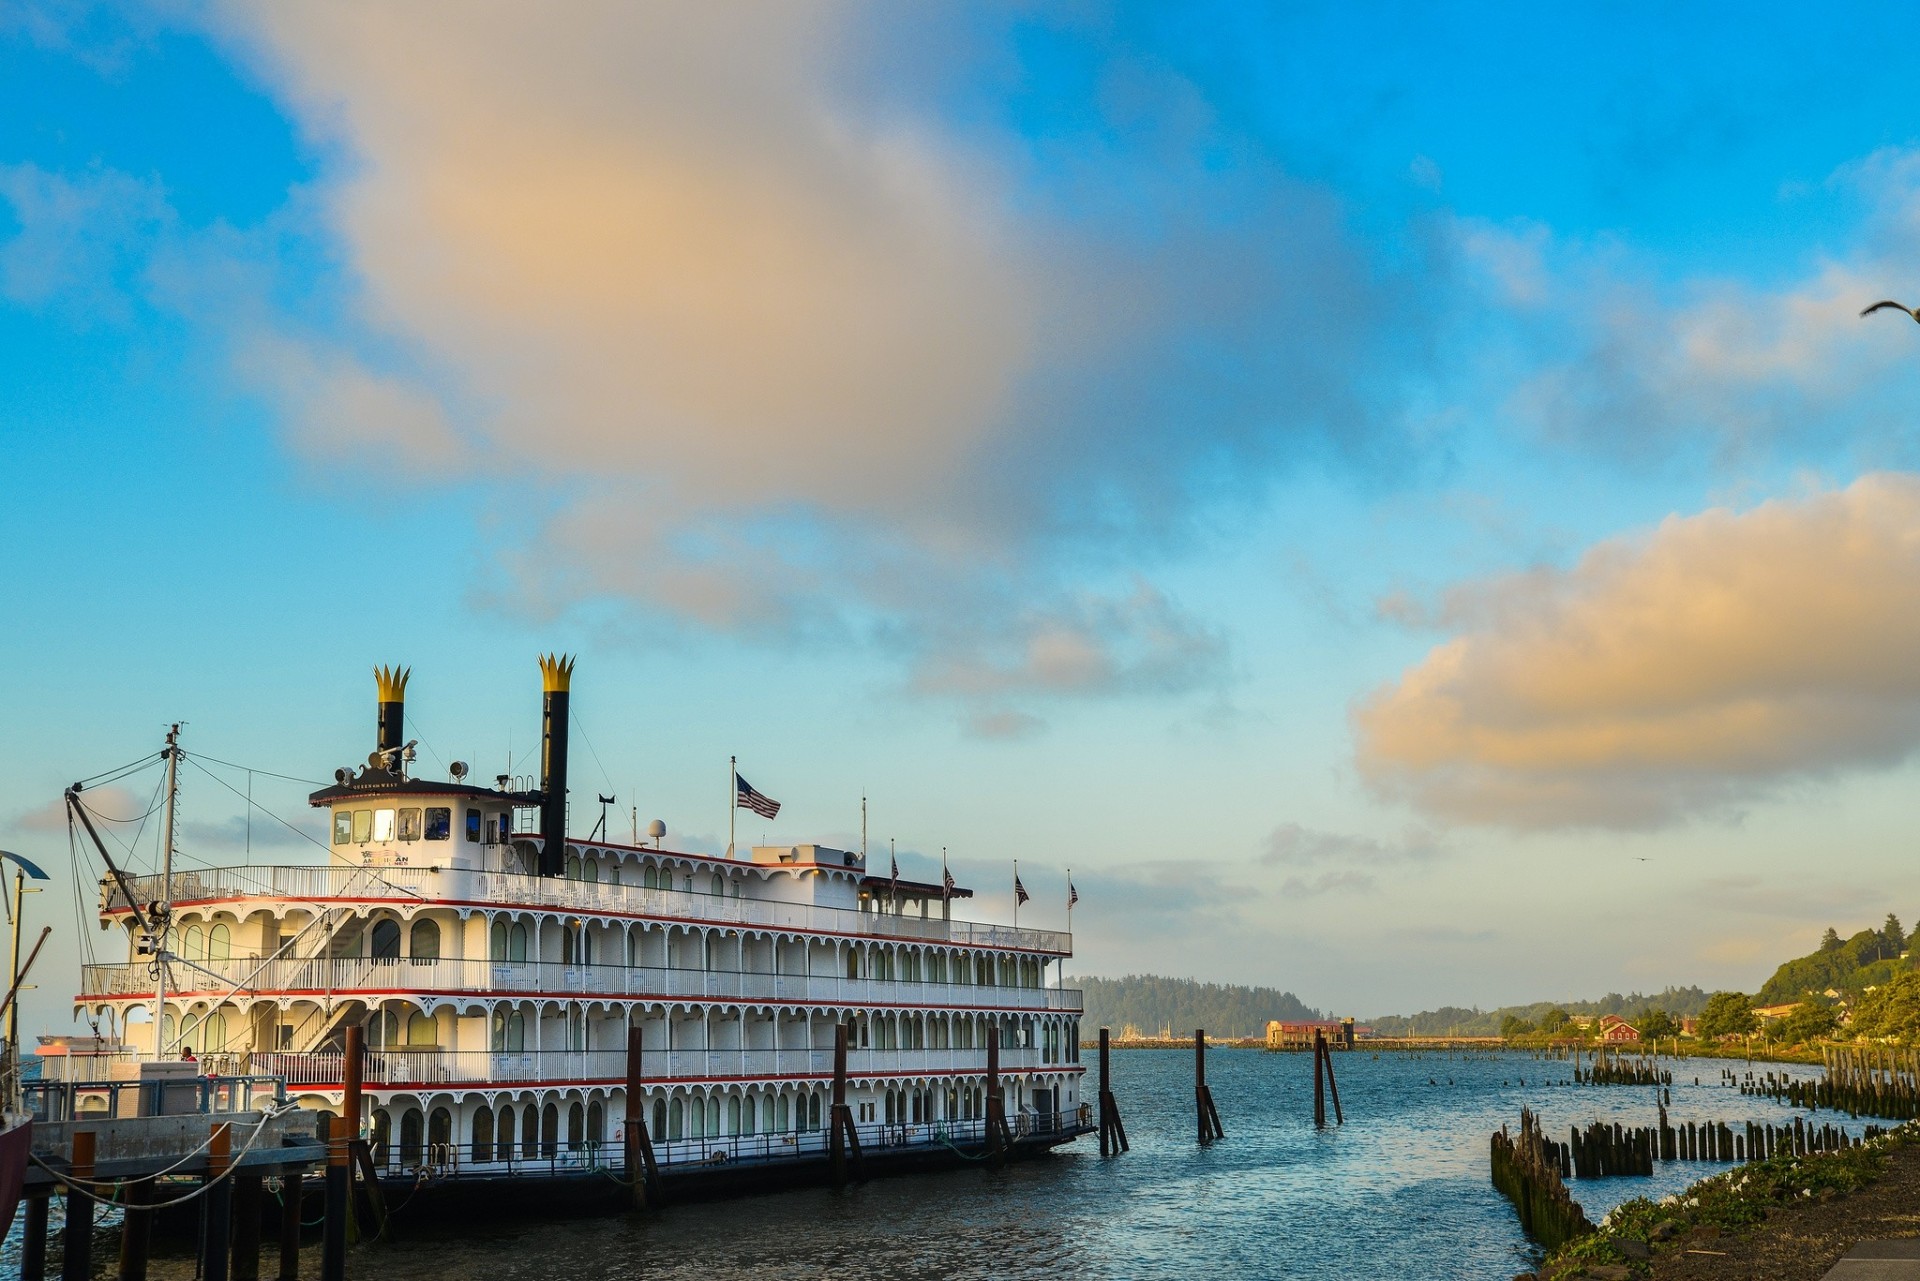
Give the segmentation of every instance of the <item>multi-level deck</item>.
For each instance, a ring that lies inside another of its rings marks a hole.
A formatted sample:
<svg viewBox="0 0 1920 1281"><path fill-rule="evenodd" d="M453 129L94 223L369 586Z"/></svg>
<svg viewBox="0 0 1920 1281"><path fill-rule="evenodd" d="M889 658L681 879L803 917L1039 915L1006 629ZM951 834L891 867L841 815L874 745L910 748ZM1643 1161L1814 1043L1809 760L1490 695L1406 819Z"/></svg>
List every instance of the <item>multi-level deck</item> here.
<svg viewBox="0 0 1920 1281"><path fill-rule="evenodd" d="M859 854L812 845L756 847L743 859L519 831L544 793L412 779L381 755L399 748L397 699L383 686L381 748L368 768L311 797L329 816L331 860L325 865L226 867L103 885L102 920L124 927L129 962L85 967L78 1002L144 1058L195 1056L215 1071L275 1075L309 1108L339 1109L344 1029L363 1027L372 1144L382 1164L481 1174L599 1163L626 1115L629 1028L642 1034L642 1116L665 1161L778 1158L823 1148L837 1025L848 1027L848 1104L871 1144L963 1144L985 1121L989 1042L996 1039L1004 1109L1018 1131L1065 1138L1080 1131L1079 994L1049 984L1071 949L1068 935L950 919L961 890L869 876ZM143 952L132 905L164 905L166 972Z"/></svg>

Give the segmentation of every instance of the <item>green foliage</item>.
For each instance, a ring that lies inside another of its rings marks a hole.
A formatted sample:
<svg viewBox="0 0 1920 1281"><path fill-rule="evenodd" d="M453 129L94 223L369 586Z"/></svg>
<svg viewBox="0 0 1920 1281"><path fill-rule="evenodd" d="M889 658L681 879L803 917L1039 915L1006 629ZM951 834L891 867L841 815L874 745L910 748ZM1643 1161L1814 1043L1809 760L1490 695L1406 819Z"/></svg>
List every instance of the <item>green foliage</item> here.
<svg viewBox="0 0 1920 1281"><path fill-rule="evenodd" d="M1203 1028L1212 1036L1262 1037L1269 1020L1298 1021L1323 1017L1292 993L1266 987L1224 985L1155 975L1130 975L1117 979L1091 977L1068 980L1082 989L1086 1007L1081 1023L1083 1034L1091 1036L1103 1025L1117 1033L1131 1024L1144 1034L1154 1035L1169 1027L1175 1036L1190 1037L1195 1028Z"/></svg>
<svg viewBox="0 0 1920 1281"><path fill-rule="evenodd" d="M1900 958L1907 942L1897 916L1890 913L1881 929L1863 929L1843 942L1831 927L1825 932L1818 952L1783 963L1755 997L1757 1005L1785 1005L1833 989L1855 993L1886 981L1909 966Z"/></svg>
<svg viewBox="0 0 1920 1281"><path fill-rule="evenodd" d="M1765 1218L1770 1207L1794 1201L1849 1194L1871 1183L1885 1172L1887 1152L1916 1138L1914 1122L1889 1135L1841 1152L1801 1156L1785 1154L1715 1175L1658 1202L1638 1197L1621 1204L1602 1221L1597 1232L1584 1236L1554 1252L1542 1274L1562 1275L1571 1265L1627 1264L1644 1276L1645 1264L1637 1264L1614 1244L1625 1239L1653 1244L1662 1224L1680 1232L1693 1227L1714 1227L1724 1231L1743 1229Z"/></svg>
<svg viewBox="0 0 1920 1281"><path fill-rule="evenodd" d="M1807 1000L1767 1031L1770 1039L1786 1044L1801 1044L1828 1036L1834 1031L1837 1021L1834 1010L1819 1001Z"/></svg>
<svg viewBox="0 0 1920 1281"><path fill-rule="evenodd" d="M1500 1027L1500 1036L1509 1039L1530 1034L1537 1030L1533 1023L1510 1014L1502 1019Z"/></svg>
<svg viewBox="0 0 1920 1281"><path fill-rule="evenodd" d="M1859 997L1854 1007L1851 1029L1855 1034L1870 1037L1899 1037L1909 1045L1920 1038L1920 974L1908 969Z"/></svg>
<svg viewBox="0 0 1920 1281"><path fill-rule="evenodd" d="M1702 1037L1711 1039L1726 1035L1747 1033L1753 1031L1757 1021L1752 1013L1749 1000L1744 994L1732 992L1717 992L1710 997L1700 1017L1699 1032Z"/></svg>
<svg viewBox="0 0 1920 1281"><path fill-rule="evenodd" d="M1644 1040L1672 1037L1680 1034L1681 1028L1679 1021L1667 1011L1658 1007L1650 1007L1632 1022Z"/></svg>
<svg viewBox="0 0 1920 1281"><path fill-rule="evenodd" d="M1383 1015L1365 1021L1381 1036L1499 1036L1502 1020L1510 1015L1532 1023L1541 1030L1572 1032L1563 1026L1569 1011L1596 1018L1613 1013L1627 1018L1652 1004L1684 1016L1696 1015L1704 1008L1708 994L1698 987L1670 988L1653 995L1610 993L1598 1000L1558 1002L1546 1001L1489 1010L1444 1007L1409 1016ZM1563 1021L1549 1028L1548 1022L1556 1012Z"/></svg>
<svg viewBox="0 0 1920 1281"><path fill-rule="evenodd" d="M1549 1034L1558 1033L1572 1020L1570 1015L1564 1008L1554 1007L1541 1016L1538 1025L1541 1031Z"/></svg>

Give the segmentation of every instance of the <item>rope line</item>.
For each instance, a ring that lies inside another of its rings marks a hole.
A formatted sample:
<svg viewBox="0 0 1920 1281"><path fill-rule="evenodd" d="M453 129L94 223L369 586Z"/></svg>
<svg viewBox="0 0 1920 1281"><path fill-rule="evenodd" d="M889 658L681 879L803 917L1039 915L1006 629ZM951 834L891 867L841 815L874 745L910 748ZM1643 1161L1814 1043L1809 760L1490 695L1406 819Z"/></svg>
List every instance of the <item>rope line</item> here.
<svg viewBox="0 0 1920 1281"><path fill-rule="evenodd" d="M290 1103L281 1108L264 1114L241 1149L230 1157L228 1167L219 1175L203 1183L193 1191L170 1201L145 1203L130 1208L148 1211L163 1210L192 1201L238 1172L240 1161L247 1155L265 1132L269 1121L298 1108L297 1104ZM53 1168L36 1156L29 1154L30 1161L67 1189L100 1205L123 1209L129 1208L125 1202L98 1195L84 1182ZM124 1180L110 1183L102 1181L92 1186L123 1188L141 1180Z"/></svg>

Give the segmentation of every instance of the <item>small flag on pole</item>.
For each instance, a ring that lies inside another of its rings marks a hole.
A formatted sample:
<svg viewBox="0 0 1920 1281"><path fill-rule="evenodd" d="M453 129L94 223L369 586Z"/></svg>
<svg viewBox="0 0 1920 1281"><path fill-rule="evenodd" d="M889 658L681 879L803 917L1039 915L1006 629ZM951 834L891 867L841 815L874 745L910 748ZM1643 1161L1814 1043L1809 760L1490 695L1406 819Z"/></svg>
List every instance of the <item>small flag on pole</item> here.
<svg viewBox="0 0 1920 1281"><path fill-rule="evenodd" d="M1069 886L1068 909L1071 910L1079 901L1077 890L1069 879Z"/></svg>
<svg viewBox="0 0 1920 1281"><path fill-rule="evenodd" d="M943 866L943 897L950 899L956 887L955 881L950 871Z"/></svg>
<svg viewBox="0 0 1920 1281"><path fill-rule="evenodd" d="M899 880L899 870L897 860L897 855L891 858L891 866L890 879L896 888Z"/></svg>
<svg viewBox="0 0 1920 1281"><path fill-rule="evenodd" d="M1023 905L1031 900L1016 871L1014 886L1017 905Z"/></svg>
<svg viewBox="0 0 1920 1281"><path fill-rule="evenodd" d="M736 808L747 808L764 818L771 820L776 817L781 807L780 803L766 796L755 789L742 777L735 773Z"/></svg>

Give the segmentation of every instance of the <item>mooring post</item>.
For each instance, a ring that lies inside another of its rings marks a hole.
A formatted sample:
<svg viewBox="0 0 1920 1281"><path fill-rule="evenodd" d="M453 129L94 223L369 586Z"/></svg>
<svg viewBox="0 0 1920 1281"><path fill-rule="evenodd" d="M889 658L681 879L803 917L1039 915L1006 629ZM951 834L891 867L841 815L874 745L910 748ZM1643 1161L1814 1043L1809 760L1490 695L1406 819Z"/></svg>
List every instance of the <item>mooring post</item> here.
<svg viewBox="0 0 1920 1281"><path fill-rule="evenodd" d="M141 1206L150 1199L151 1179L126 1182L122 1189L124 1212L119 1261L119 1277L124 1281L146 1281L150 1248L151 1213Z"/></svg>
<svg viewBox="0 0 1920 1281"><path fill-rule="evenodd" d="M63 1235L62 1281L91 1281L91 1241L93 1226L93 1201L78 1187L71 1187L66 1198L66 1226ZM73 1133L69 1176L79 1185L90 1183L95 1175L96 1133L90 1129Z"/></svg>
<svg viewBox="0 0 1920 1281"><path fill-rule="evenodd" d="M208 1154L203 1225L200 1255L200 1275L204 1281L228 1281L228 1268L231 1225L232 1185L229 1175L231 1148L231 1125L223 1122L214 1125Z"/></svg>
<svg viewBox="0 0 1920 1281"><path fill-rule="evenodd" d="M261 1236L264 1192L264 1175L244 1169L233 1176L232 1213L233 1217L231 1281L259 1281Z"/></svg>
<svg viewBox="0 0 1920 1281"><path fill-rule="evenodd" d="M1005 1149L1010 1143L1010 1135L1005 1118L1003 1098L1001 1094L999 1066L1000 1029L997 1023L988 1028L987 1057L986 1120L986 1144L990 1163L996 1164L1003 1158Z"/></svg>
<svg viewBox="0 0 1920 1281"><path fill-rule="evenodd" d="M46 1192L24 1198L24 1211L20 1281L45 1281L46 1269L48 1214L51 1189Z"/></svg>
<svg viewBox="0 0 1920 1281"><path fill-rule="evenodd" d="M326 1172L322 1270L323 1281L344 1281L352 1168L350 1143L359 1133L362 1080L362 1030L357 1024L346 1027L342 1066L343 1103L341 1115L331 1128L327 1143L328 1163Z"/></svg>
<svg viewBox="0 0 1920 1281"><path fill-rule="evenodd" d="M626 1068L626 1121L623 1129L626 1176L631 1186L631 1207L636 1210L646 1210L657 1176L657 1166L646 1127L643 1085L643 1036L641 1027L629 1027Z"/></svg>
<svg viewBox="0 0 1920 1281"><path fill-rule="evenodd" d="M1103 1026L1099 1032L1099 1119L1101 1152L1102 1156L1117 1155L1129 1149L1119 1108L1110 1088L1110 1030Z"/></svg>
<svg viewBox="0 0 1920 1281"><path fill-rule="evenodd" d="M1336 1124L1344 1125L1343 1111L1340 1102L1331 1051L1331 1045L1323 1042L1319 1050L1324 1061L1327 1084L1334 1110Z"/></svg>
<svg viewBox="0 0 1920 1281"><path fill-rule="evenodd" d="M296 1165L287 1168L282 1177L278 1281L299 1281L299 1255L303 1222L304 1167Z"/></svg>
<svg viewBox="0 0 1920 1281"><path fill-rule="evenodd" d="M1205 1144L1224 1135L1209 1087L1205 1078L1205 1035L1203 1029L1196 1029L1194 1036L1195 1048L1196 1105L1199 1142Z"/></svg>
<svg viewBox="0 0 1920 1281"><path fill-rule="evenodd" d="M1212 1134L1207 1115L1206 1098L1208 1089L1205 1074L1205 1048L1204 1031L1196 1029L1194 1036L1195 1062L1195 1092L1198 1123L1198 1141L1204 1144L1211 1142Z"/></svg>
<svg viewBox="0 0 1920 1281"><path fill-rule="evenodd" d="M830 1117L830 1146L832 1177L836 1187L844 1187L846 1182L846 1131L842 1124L842 1115L845 1108L848 1046L848 1025L844 1022L837 1022L835 1028L832 1099Z"/></svg>
<svg viewBox="0 0 1920 1281"><path fill-rule="evenodd" d="M1314 1081L1314 1123L1317 1128L1324 1128L1326 1123L1325 1110L1324 1069L1325 1039L1323 1030L1316 1029L1313 1049Z"/></svg>

